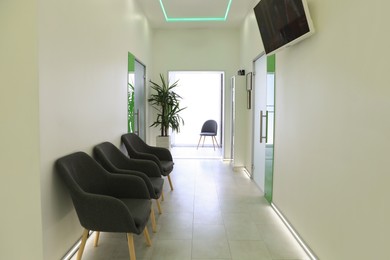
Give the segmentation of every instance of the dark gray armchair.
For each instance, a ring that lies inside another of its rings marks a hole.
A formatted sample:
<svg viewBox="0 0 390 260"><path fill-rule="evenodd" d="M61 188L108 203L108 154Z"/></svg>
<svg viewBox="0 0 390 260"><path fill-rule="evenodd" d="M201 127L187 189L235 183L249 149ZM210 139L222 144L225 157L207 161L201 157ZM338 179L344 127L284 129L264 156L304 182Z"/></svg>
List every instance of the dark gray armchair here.
<svg viewBox="0 0 390 260"><path fill-rule="evenodd" d="M151 160L155 162L159 167L162 175L167 176L172 191L173 189L172 181L170 177L170 173L172 172L174 164L172 156L169 150L165 148L159 147L151 146L145 143L140 137L133 133L128 133L123 135L122 135L121 139L126 148L130 158Z"/></svg>
<svg viewBox="0 0 390 260"><path fill-rule="evenodd" d="M149 234L146 226L150 216L152 213L149 192L144 181L140 177L120 174L113 174L108 172L91 157L87 154L83 152L77 152L60 158L56 162L56 168L60 176L66 185L68 189L81 225L84 229L82 240L78 254L76 259L81 259L88 235L90 230L96 231L95 246L97 245L100 232L120 232L127 233L130 260L136 260L133 238L133 234L139 234L144 233L148 247L151 245Z"/></svg>
<svg viewBox="0 0 390 260"><path fill-rule="evenodd" d="M113 173L128 174L132 175L137 176L143 179L145 183L148 188L149 192L151 198L156 200L158 211L161 215L162 212L160 204L158 200L162 194L163 190L163 185L164 181L162 178L160 170L157 164L153 161L129 158L123 152L110 142L104 142L99 144L94 147L93 152L95 159L108 171ZM155 232L155 226L153 231Z"/></svg>

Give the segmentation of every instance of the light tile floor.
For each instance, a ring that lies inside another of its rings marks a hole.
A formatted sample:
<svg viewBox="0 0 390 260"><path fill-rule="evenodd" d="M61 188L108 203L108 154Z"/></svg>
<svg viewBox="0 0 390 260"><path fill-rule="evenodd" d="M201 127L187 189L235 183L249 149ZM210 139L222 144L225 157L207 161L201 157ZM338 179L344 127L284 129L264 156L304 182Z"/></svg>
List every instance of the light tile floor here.
<svg viewBox="0 0 390 260"><path fill-rule="evenodd" d="M198 149L196 146L184 147L172 147L171 150L172 156L177 159L190 159L188 158L195 159L193 158L203 159L207 158L208 159L222 159L222 148L218 147L217 146L214 150L213 146L207 145L203 147L201 146L200 145Z"/></svg>
<svg viewBox="0 0 390 260"><path fill-rule="evenodd" d="M262 193L254 183L249 179L245 173L233 171L229 163L214 159L175 159L175 167L171 175L175 191L170 191L167 180L164 186L165 201L161 202L163 213L158 215L155 203L153 204L155 209L157 221L157 233L152 233L150 223L148 227L153 245L147 248L143 234L135 237L136 256L138 260L187 260L204 259L263 260L305 260L309 258L287 230L263 197ZM129 256L125 234L101 233L99 247L93 248L94 233L87 243L83 258L85 260L129 259ZM72 259L76 259L75 255Z"/></svg>

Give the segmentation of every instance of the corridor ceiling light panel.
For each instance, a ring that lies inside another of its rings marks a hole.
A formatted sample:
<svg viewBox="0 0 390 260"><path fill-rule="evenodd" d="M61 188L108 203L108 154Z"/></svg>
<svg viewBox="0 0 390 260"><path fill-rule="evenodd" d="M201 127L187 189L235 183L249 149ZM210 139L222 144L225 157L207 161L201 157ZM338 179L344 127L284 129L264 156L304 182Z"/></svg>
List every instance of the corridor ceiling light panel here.
<svg viewBox="0 0 390 260"><path fill-rule="evenodd" d="M167 12L163 2L165 1L166 2L170 0L158 0L160 1L160 5L166 21L169 22L187 22L216 21L226 21L230 8L232 1L233 0L227 0L227 5L225 10L224 16L220 16L200 17L190 17L192 16L185 17L187 16L181 17L176 17L170 16ZM204 6L203 9L207 10L207 6ZM210 3L210 0L206 2Z"/></svg>

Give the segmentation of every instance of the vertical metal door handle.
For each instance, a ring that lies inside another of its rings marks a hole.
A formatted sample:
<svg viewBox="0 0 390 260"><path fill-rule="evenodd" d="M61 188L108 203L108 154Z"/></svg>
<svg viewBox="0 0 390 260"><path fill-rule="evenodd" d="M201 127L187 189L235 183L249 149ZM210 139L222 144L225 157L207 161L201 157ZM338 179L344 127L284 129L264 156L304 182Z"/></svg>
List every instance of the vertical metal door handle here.
<svg viewBox="0 0 390 260"><path fill-rule="evenodd" d="M269 112L267 110L266 112L265 118L266 122L266 127L265 125L266 129L265 138L266 143L268 143L268 116Z"/></svg>
<svg viewBox="0 0 390 260"><path fill-rule="evenodd" d="M268 141L268 112L267 110L264 116L264 113L261 109L260 114L260 143L263 143L263 139L265 139L267 143ZM265 118L266 122L265 136L263 136L263 118Z"/></svg>
<svg viewBox="0 0 390 260"><path fill-rule="evenodd" d="M139 110L138 108L136 114L135 112L136 118L136 130L133 132L137 135L139 135Z"/></svg>
<svg viewBox="0 0 390 260"><path fill-rule="evenodd" d="M259 129L260 127L260 131L259 140L261 144L262 142L262 124L263 112L261 109L260 113L260 117L259 120L260 124Z"/></svg>

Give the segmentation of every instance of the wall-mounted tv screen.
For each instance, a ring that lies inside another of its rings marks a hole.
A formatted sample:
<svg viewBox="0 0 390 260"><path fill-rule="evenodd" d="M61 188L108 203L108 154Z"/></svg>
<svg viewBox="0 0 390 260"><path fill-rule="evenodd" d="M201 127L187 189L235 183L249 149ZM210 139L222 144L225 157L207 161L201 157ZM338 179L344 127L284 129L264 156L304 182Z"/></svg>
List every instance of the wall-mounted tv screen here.
<svg viewBox="0 0 390 260"><path fill-rule="evenodd" d="M265 51L267 55L273 54L283 48L296 43L308 37L314 33L314 28L309 13L308 7L305 0L262 0L255 6L254 11Z"/></svg>

